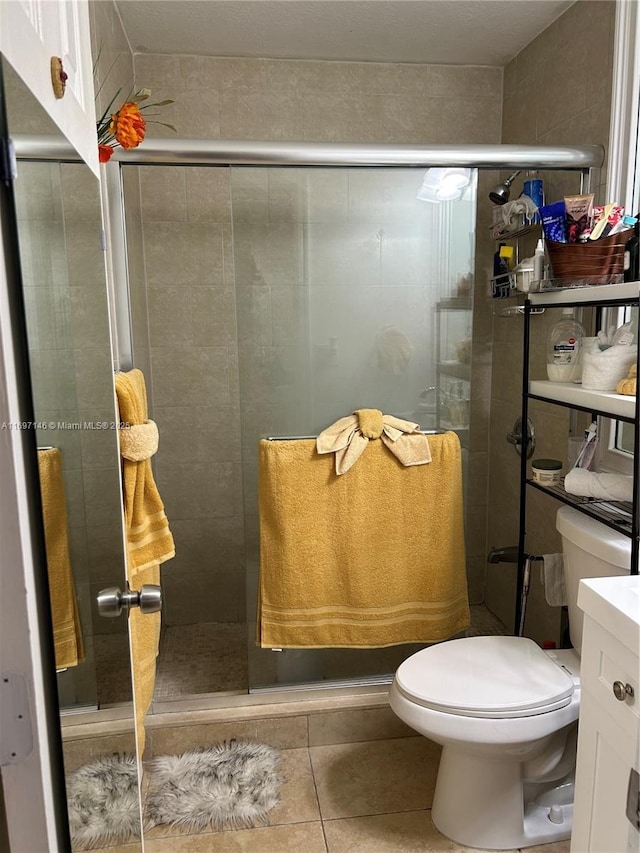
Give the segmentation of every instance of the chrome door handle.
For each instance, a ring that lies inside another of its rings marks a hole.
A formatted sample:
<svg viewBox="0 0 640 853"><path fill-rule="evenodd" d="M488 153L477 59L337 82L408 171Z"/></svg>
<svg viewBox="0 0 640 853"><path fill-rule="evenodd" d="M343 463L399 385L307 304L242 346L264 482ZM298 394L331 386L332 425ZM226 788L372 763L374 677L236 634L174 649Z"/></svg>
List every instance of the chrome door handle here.
<svg viewBox="0 0 640 853"><path fill-rule="evenodd" d="M615 698L619 701L624 701L628 698L634 698L634 689L632 685L617 680L613 682L612 688Z"/></svg>
<svg viewBox="0 0 640 853"><path fill-rule="evenodd" d="M120 616L124 610L128 614L131 608L139 607L142 614L148 614L161 611L162 605L162 591L160 585L147 584L142 586L139 591L130 589L127 584L127 589L123 592L117 587L106 588L100 591L97 596L97 602L99 615L108 618L114 618Z"/></svg>

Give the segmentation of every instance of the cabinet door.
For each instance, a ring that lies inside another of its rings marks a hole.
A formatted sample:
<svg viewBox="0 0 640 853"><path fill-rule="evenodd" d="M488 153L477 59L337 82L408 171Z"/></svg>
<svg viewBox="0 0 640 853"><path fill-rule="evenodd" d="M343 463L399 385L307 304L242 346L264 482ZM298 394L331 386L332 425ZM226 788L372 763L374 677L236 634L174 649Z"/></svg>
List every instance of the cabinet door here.
<svg viewBox="0 0 640 853"><path fill-rule="evenodd" d="M49 0L1 0L0 5L0 51L18 74L50 117L94 172L98 172L97 148L88 0L66 0L60 3ZM51 80L51 57L59 57L68 76L64 97L56 100Z"/></svg>
<svg viewBox="0 0 640 853"><path fill-rule="evenodd" d="M571 848L572 853L639 853L639 836L626 817L628 783L631 769L638 767L639 725L638 691L638 656L585 613L581 669L582 689L579 728L574 819ZM617 700L612 690L615 680L633 687L634 696L622 701Z"/></svg>
<svg viewBox="0 0 640 853"><path fill-rule="evenodd" d="M587 695L584 699L580 715L580 750L577 769L578 778L571 849L572 853L638 853L638 834L626 818L627 787L635 753L623 731L608 717L603 715L598 705Z"/></svg>

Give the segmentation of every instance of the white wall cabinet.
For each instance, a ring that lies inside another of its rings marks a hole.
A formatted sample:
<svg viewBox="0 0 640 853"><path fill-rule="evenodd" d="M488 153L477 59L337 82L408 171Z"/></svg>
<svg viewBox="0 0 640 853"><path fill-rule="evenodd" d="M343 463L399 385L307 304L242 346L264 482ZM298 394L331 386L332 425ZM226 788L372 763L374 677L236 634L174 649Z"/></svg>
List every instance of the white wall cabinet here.
<svg viewBox="0 0 640 853"><path fill-rule="evenodd" d="M0 5L0 51L48 114L96 175L98 174L98 161L88 0L65 0L59 3L52 0L1 0ZM61 58L67 77L65 96L56 100L51 81L51 60L53 56Z"/></svg>
<svg viewBox="0 0 640 853"><path fill-rule="evenodd" d="M638 796L630 779L632 772L640 770L638 753L640 722L640 584L638 576L594 579L580 582L578 604L585 613L581 673L582 692L579 727L575 801L571 853L640 853L640 833L629 818L637 820Z"/></svg>

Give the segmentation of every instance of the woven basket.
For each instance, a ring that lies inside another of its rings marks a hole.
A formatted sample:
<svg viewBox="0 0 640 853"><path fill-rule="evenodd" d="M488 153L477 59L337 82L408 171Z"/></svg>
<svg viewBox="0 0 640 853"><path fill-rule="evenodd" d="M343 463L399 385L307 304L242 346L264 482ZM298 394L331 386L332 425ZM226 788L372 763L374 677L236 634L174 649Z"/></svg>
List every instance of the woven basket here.
<svg viewBox="0 0 640 853"><path fill-rule="evenodd" d="M615 281L615 277L623 275L625 245L630 236L635 232L632 228L614 235L585 243L568 244L547 240L546 245L554 279L580 279L588 283L590 278L596 279L598 283L602 283L602 277L609 276Z"/></svg>

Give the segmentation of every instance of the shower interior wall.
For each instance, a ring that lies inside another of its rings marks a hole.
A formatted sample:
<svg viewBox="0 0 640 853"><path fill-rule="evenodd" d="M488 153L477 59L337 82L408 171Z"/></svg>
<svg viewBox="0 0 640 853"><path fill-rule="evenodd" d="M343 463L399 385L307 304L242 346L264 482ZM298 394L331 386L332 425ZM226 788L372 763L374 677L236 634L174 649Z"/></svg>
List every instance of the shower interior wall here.
<svg viewBox="0 0 640 853"><path fill-rule="evenodd" d="M455 283L468 272L475 214L475 197L446 209L415 201L421 175L412 170L181 168L151 166L140 168L151 357L151 391L154 415L162 434L162 451L156 459L156 478L166 504L177 545L177 558L163 569L166 626L216 623L234 637L232 625L245 622L244 585L249 569L249 618L255 615L257 568L256 450L259 436L313 434L351 410L377 402L382 409L419 420L420 393L433 382L434 303L455 291ZM372 364L376 332L395 317L414 345L407 372L390 375ZM344 651L329 668L356 677L366 655L360 654L347 665ZM468 334L468 315L458 311L459 328L452 333L456 342ZM448 238L431 242L422 236L439 228ZM308 659L299 677L287 676L294 680L309 680ZM267 655L257 669L260 673L274 657ZM435 413L422 426L434 426ZM231 244L231 211L233 215L233 255ZM197 595L184 596L185 585Z"/></svg>
<svg viewBox="0 0 640 853"><path fill-rule="evenodd" d="M241 283L265 272L245 266L240 273L233 263L230 169L214 167L125 167L128 251L137 254L131 288L135 362L149 367L150 404L163 436L156 473L178 545L177 557L163 568L165 626L193 625L193 643L205 642L196 625L219 620L228 625L230 642L245 637L233 629L246 621L246 555L256 552L257 525L245 508L255 506L255 441L241 444L241 435L256 435L256 416L263 420L258 432L270 432L261 395L275 378L267 376L275 338L282 345L296 346L294 321L301 305L289 304L286 285L301 274L299 255L291 250L300 195L293 191L292 176L248 181L233 175L233 218L247 223L280 219L269 226L281 238L271 246L269 287L242 288ZM445 66L259 60L137 54L134 58L136 85L149 87L158 97L175 99L162 118L175 125L180 136L199 138L389 142L499 142L502 87L501 69ZM471 601L483 601L486 556L487 477L492 311L486 298L486 274L491 262L491 247L481 238L475 248L471 424L468 453L467 530L468 575ZM476 234L483 235L491 221L488 206L479 205ZM478 198L484 197L496 173L479 172ZM297 435L295 415L273 432ZM238 671L238 686L247 677ZM238 357L252 347L251 357ZM239 384L244 394L240 411Z"/></svg>

